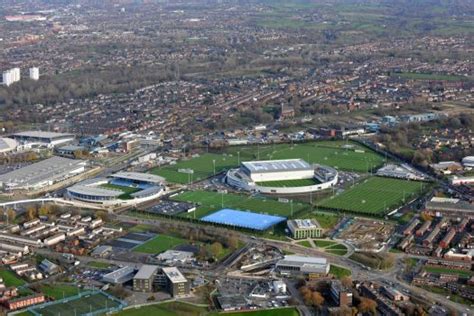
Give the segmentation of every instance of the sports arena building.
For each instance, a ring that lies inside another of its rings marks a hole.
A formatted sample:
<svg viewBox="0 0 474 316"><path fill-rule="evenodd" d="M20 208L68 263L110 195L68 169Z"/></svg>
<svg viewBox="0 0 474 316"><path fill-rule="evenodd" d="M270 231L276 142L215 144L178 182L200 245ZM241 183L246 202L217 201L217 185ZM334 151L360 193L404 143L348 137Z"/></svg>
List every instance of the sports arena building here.
<svg viewBox="0 0 474 316"><path fill-rule="evenodd" d="M226 181L229 185L249 191L271 194L298 194L318 191L330 188L337 184L338 178L338 174L336 170L327 166L317 165L311 165L301 159L289 159L285 160L279 160L257 161L243 162L239 168L228 171L226 177Z"/></svg>
<svg viewBox="0 0 474 316"><path fill-rule="evenodd" d="M166 190L164 178L152 174L133 172L119 172L106 178L98 178L84 181L68 188L67 195L71 199L89 203L100 204L112 206L120 206L141 203L158 197L165 193Z"/></svg>

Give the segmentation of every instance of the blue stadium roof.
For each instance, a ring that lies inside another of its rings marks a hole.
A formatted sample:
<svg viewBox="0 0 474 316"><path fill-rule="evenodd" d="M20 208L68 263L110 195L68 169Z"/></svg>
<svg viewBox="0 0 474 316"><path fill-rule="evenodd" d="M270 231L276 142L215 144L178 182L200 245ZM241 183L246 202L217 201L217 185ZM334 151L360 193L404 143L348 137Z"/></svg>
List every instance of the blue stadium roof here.
<svg viewBox="0 0 474 316"><path fill-rule="evenodd" d="M203 220L202 221L221 224L246 228L257 230L265 230L274 225L281 222L287 219L284 217L269 215L260 214L251 212L234 210L232 209L222 209L200 219Z"/></svg>

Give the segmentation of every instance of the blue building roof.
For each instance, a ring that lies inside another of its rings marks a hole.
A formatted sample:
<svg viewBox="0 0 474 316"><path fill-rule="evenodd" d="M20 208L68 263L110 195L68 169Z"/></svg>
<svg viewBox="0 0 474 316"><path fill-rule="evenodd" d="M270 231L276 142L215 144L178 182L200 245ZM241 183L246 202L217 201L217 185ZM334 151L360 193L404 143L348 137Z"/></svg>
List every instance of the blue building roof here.
<svg viewBox="0 0 474 316"><path fill-rule="evenodd" d="M278 216L261 214L246 211L242 211L230 209L222 209L200 219L203 220L202 221L221 224L257 230L265 230L274 225L286 220L286 218Z"/></svg>

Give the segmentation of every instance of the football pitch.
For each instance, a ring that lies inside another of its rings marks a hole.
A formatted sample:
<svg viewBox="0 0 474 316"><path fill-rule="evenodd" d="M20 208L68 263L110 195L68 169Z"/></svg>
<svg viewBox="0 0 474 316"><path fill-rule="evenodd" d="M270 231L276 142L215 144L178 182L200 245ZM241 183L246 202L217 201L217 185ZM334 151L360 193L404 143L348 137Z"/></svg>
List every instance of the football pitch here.
<svg viewBox="0 0 474 316"><path fill-rule="evenodd" d="M186 240L179 238L171 236L163 235L159 235L132 250L136 252L156 254L167 250L172 249L179 245L185 244Z"/></svg>
<svg viewBox="0 0 474 316"><path fill-rule="evenodd" d="M358 184L338 195L326 199L318 203L318 207L335 210L352 212L370 215L383 215L418 196L429 184L422 182L388 178L378 177L372 177Z"/></svg>
<svg viewBox="0 0 474 316"><path fill-rule="evenodd" d="M91 294L87 294L82 297L75 297L68 300L60 301L54 303L46 306L32 309L35 312L44 316L73 315L81 315L89 313L92 313L103 310L108 309L116 308L120 305L119 301L112 299L101 293L95 293Z"/></svg>
<svg viewBox="0 0 474 316"><path fill-rule="evenodd" d="M310 207L309 205L300 202L286 203L271 199L265 199L230 193L224 194L216 192L204 191L187 191L172 198L175 200L183 202L196 203L200 205L196 212L196 218L201 218L219 209L227 208L246 211L247 210L257 213L282 216L287 217L291 215L293 208L293 214L297 213ZM179 215L191 218L194 217L194 211L190 213L186 213Z"/></svg>
<svg viewBox="0 0 474 316"><path fill-rule="evenodd" d="M364 173L375 169L383 164L384 158L371 150L355 143L342 141L322 141L318 142L310 142L306 143L244 146L229 147L222 153L206 153L186 160L182 160L173 165L169 165L152 169L150 172L164 177L170 182L183 184L204 179L214 175L214 168L216 173L236 167L243 161L267 160L290 159L303 159L308 162L321 164L348 171L360 172ZM186 173L187 169L192 170L192 174Z"/></svg>

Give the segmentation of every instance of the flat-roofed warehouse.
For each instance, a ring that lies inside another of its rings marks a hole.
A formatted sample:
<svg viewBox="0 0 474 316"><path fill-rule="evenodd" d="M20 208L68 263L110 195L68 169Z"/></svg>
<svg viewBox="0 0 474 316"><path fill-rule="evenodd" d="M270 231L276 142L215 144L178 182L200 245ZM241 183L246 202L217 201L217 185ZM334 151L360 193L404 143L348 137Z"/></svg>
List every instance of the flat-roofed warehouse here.
<svg viewBox="0 0 474 316"><path fill-rule="evenodd" d="M10 136L20 143L25 144L31 143L45 145L49 147L53 147L62 144L73 141L75 138L75 134L63 133L52 132L38 131L26 131L22 132L16 133Z"/></svg>
<svg viewBox="0 0 474 316"><path fill-rule="evenodd" d="M241 167L242 171L248 175L254 182L261 182L279 180L290 180L311 178L314 177L314 168L304 160L300 159L288 159L286 160L275 160L242 162Z"/></svg>
<svg viewBox="0 0 474 316"><path fill-rule="evenodd" d="M50 158L24 167L7 173L0 176L0 186L4 191L19 190L34 190L46 187L81 173L84 172L87 162L82 160L77 160L54 156Z"/></svg>
<svg viewBox="0 0 474 316"><path fill-rule="evenodd" d="M276 264L276 270L283 274L318 274L325 275L329 273L330 266L328 263L326 258L313 257L309 257L293 255L286 255L283 259L279 260Z"/></svg>

